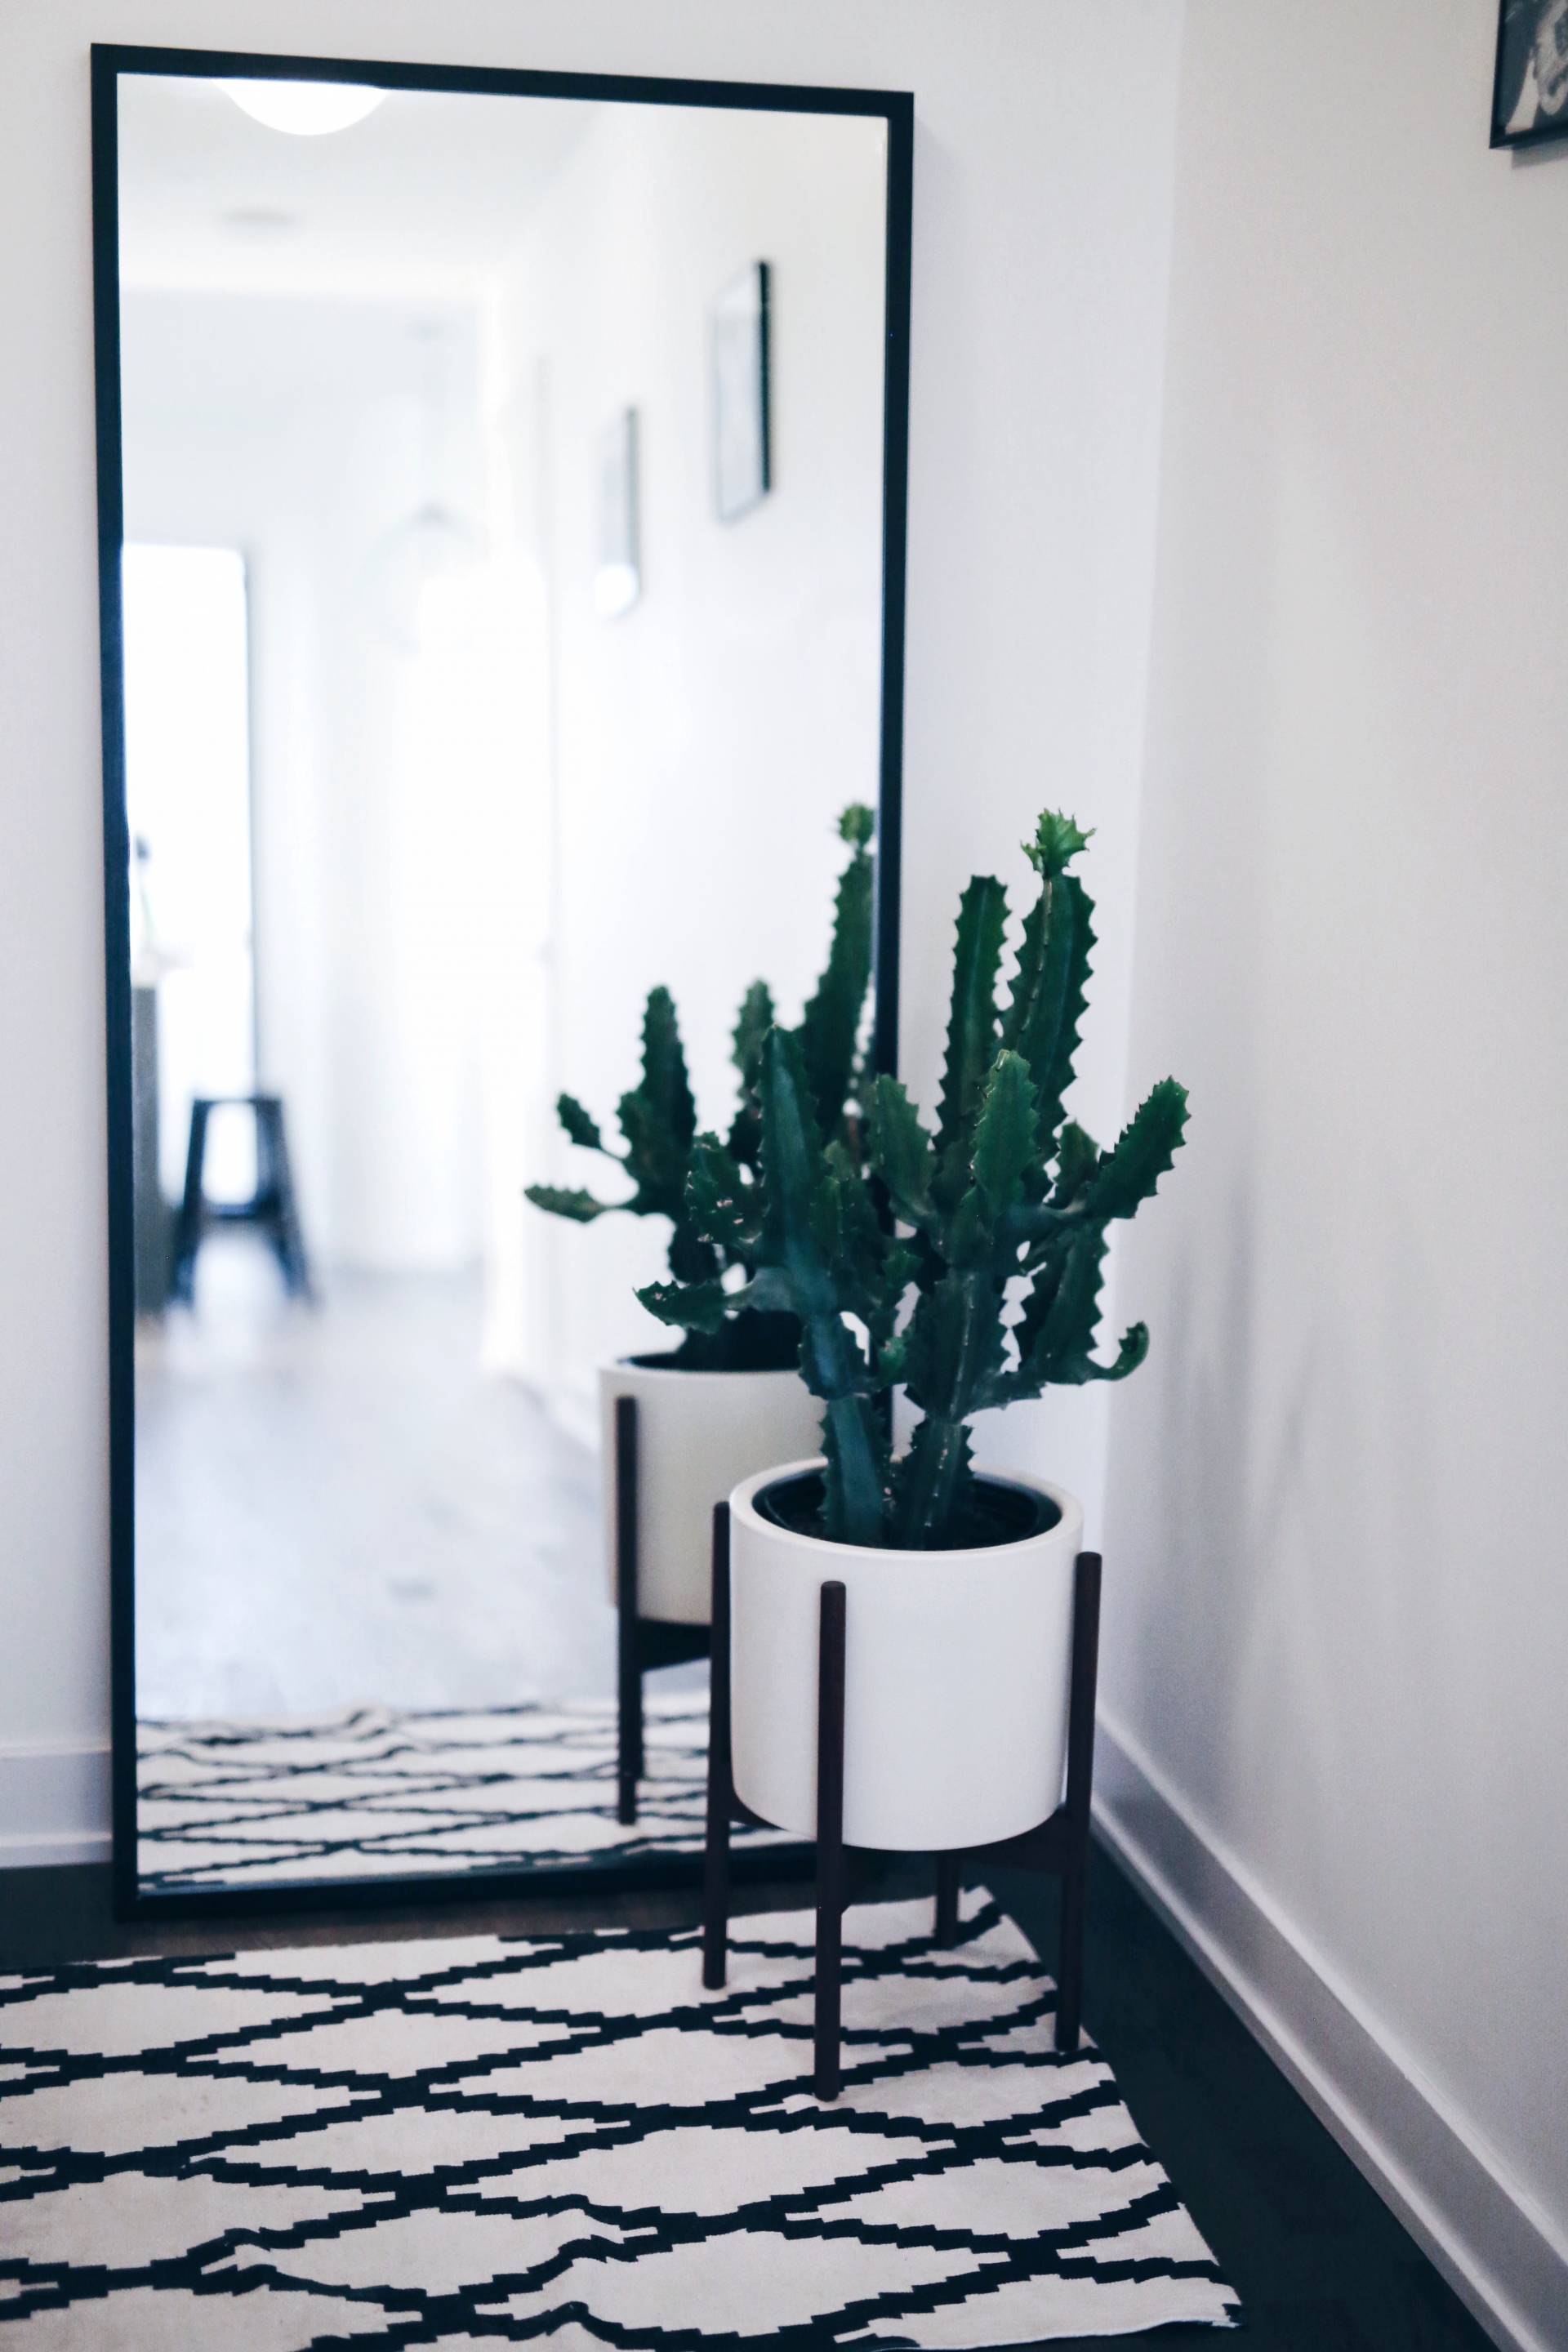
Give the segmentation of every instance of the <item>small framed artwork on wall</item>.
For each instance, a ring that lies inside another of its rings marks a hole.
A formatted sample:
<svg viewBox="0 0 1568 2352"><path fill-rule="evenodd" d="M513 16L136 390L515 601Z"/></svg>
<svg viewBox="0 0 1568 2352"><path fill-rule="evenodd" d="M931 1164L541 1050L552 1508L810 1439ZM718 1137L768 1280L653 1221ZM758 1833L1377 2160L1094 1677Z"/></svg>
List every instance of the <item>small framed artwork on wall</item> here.
<svg viewBox="0 0 1568 2352"><path fill-rule="evenodd" d="M766 261L752 264L723 289L712 307L711 328L714 398L714 462L717 512L721 520L733 520L758 504L772 488L771 352L770 269Z"/></svg>
<svg viewBox="0 0 1568 2352"><path fill-rule="evenodd" d="M1529 145L1568 136L1568 0L1500 0L1500 19L1493 95L1491 145L1495 147Z"/></svg>
<svg viewBox="0 0 1568 2352"><path fill-rule="evenodd" d="M599 433L595 451L597 507L596 564L593 587L594 608L604 619L618 616L635 605L641 594L637 411L628 406L618 413Z"/></svg>

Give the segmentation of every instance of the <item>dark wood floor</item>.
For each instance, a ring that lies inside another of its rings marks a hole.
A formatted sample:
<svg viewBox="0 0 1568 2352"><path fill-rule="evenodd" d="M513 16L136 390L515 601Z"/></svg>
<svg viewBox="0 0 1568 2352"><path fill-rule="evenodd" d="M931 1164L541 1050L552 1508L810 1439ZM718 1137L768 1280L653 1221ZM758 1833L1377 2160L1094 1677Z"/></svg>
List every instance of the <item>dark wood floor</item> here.
<svg viewBox="0 0 1568 2352"><path fill-rule="evenodd" d="M1097 1850L1090 1906L1086 2007L1090 2028L1115 2070L1130 2108L1246 2305L1250 2352L1486 2352L1488 2338L1250 2035L1110 1861ZM0 1970L145 1952L190 1954L437 1935L518 1933L572 1926L690 1924L699 1916L695 1893L682 1890L372 1910L222 1922L114 1922L107 1870L92 1867L0 1874ZM1055 1948L1055 1891L1045 1882L998 1874L994 1888L1048 1959ZM738 1889L738 1903L750 1910L798 1906L804 1891L798 1884ZM1161 2347L1215 2346L1211 2330L1186 2327L1162 2333ZM925 1882L901 1867L876 1892L909 1893Z"/></svg>

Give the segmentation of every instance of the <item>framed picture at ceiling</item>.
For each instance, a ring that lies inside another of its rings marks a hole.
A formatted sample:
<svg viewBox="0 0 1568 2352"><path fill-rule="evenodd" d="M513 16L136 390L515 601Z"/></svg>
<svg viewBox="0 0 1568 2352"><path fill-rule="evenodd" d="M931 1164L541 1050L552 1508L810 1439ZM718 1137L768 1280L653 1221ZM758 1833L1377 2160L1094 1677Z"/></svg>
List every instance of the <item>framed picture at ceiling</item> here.
<svg viewBox="0 0 1568 2352"><path fill-rule="evenodd" d="M1494 81L1491 142L1492 147L1529 145L1568 136L1568 0L1500 0L1500 19Z"/></svg>
<svg viewBox="0 0 1568 2352"><path fill-rule="evenodd" d="M618 617L637 603L641 592L637 411L630 405L618 413L599 433L595 449L597 510L596 562L593 587L594 608L602 618Z"/></svg>
<svg viewBox="0 0 1568 2352"><path fill-rule="evenodd" d="M745 268L719 294L711 311L714 420L714 471L717 510L721 520L733 520L757 505L772 488L770 268L761 260Z"/></svg>

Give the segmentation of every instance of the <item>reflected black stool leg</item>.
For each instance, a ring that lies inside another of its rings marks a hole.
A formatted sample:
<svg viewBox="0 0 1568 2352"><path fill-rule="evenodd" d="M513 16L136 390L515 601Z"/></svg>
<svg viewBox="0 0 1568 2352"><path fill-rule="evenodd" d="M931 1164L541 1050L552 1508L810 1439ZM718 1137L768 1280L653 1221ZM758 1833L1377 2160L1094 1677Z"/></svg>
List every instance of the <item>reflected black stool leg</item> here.
<svg viewBox="0 0 1568 2352"><path fill-rule="evenodd" d="M1055 2042L1058 2052L1069 2054L1078 2050L1080 2036L1084 1939L1093 1760L1101 1560L1097 1553L1082 1553L1076 1561L1066 1801L1068 1856L1063 1869L1058 1984Z"/></svg>
<svg viewBox="0 0 1568 2352"><path fill-rule="evenodd" d="M821 1587L819 1629L815 2047L814 2090L822 2101L836 2099L840 2090L842 1943L846 1880L843 1827L846 1634L846 1586L831 1580Z"/></svg>
<svg viewBox="0 0 1568 2352"><path fill-rule="evenodd" d="M726 1981L731 1825L733 1812L731 1696L731 1648L730 1510L727 1501L714 1507L712 1538L710 1685L704 1887L703 1985L710 1990L721 1989Z"/></svg>
<svg viewBox="0 0 1568 2352"><path fill-rule="evenodd" d="M624 1825L635 1824L637 1811L637 1786L644 1766L637 1546L637 1432L636 1399L623 1396L616 1402L614 1472L617 1618L617 1733L618 1820Z"/></svg>
<svg viewBox="0 0 1568 2352"><path fill-rule="evenodd" d="M267 1185L275 1201L276 1245L289 1294L310 1299L313 1297L313 1286L302 1237L287 1139L282 1101L274 1099L267 1103Z"/></svg>
<svg viewBox="0 0 1568 2352"><path fill-rule="evenodd" d="M205 1152L210 1105L206 1099L196 1097L192 1106L184 1192L176 1220L170 1288L172 1296L186 1305L193 1304L195 1262L203 1232L204 1213Z"/></svg>
<svg viewBox="0 0 1568 2352"><path fill-rule="evenodd" d="M934 1939L941 1948L952 1948L958 1942L959 1902L962 1881L962 1853L954 1851L939 1853L936 1859L936 1894Z"/></svg>

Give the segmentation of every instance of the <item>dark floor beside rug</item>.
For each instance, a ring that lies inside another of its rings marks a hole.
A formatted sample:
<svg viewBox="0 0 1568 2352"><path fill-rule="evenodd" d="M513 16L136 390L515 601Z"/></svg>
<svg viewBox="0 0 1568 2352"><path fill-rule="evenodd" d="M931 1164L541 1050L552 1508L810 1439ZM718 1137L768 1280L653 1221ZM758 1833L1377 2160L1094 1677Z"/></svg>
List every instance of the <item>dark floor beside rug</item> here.
<svg viewBox="0 0 1568 2352"><path fill-rule="evenodd" d="M1248 2033L1105 1854L1096 1850L1089 1916L1086 2011L1133 2114L1243 2301L1254 2352L1488 2352L1489 2339ZM492 1931L513 1935L563 1926L689 1924L700 1915L696 1893L651 1892L526 1904L512 1902L210 1923L113 1922L106 1867L0 1874L0 1969L138 1952L196 1953ZM1055 1948L1054 1892L1043 1882L996 1874L991 1884L1049 1961ZM799 1885L744 1890L745 1910L794 1907L802 1900ZM1161 2349L1215 2343L1210 2329L1181 2328L1159 2336ZM914 1892L924 1877L900 1868L877 1892Z"/></svg>

